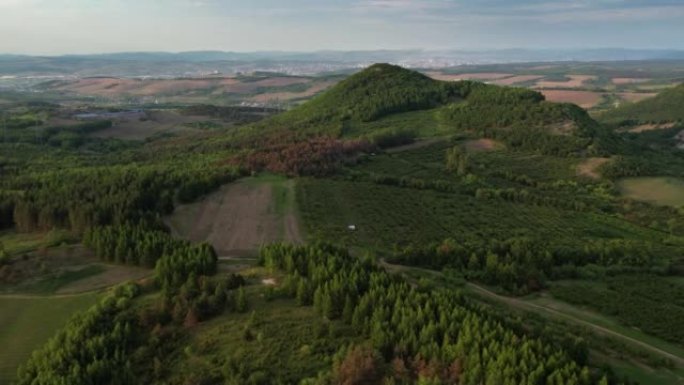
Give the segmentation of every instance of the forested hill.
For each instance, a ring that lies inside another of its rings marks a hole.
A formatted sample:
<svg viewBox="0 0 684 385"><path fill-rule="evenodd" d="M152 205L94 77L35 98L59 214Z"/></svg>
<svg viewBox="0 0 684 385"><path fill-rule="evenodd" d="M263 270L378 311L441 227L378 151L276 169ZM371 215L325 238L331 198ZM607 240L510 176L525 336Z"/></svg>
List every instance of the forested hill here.
<svg viewBox="0 0 684 385"><path fill-rule="evenodd" d="M616 109L607 112L601 116L601 120L607 123L619 124L638 123L663 123L679 121L684 121L684 84L664 91L653 98L647 99L640 102L625 105Z"/></svg>
<svg viewBox="0 0 684 385"><path fill-rule="evenodd" d="M436 81L420 73L389 64L376 64L344 80L323 94L299 107L272 119L268 124L298 129L315 127L319 130L332 124L338 126L345 121L369 122L394 113L432 108L454 100L460 96L458 84Z"/></svg>
<svg viewBox="0 0 684 385"><path fill-rule="evenodd" d="M434 80L420 73L389 64L376 64L343 81L323 94L288 112L258 123L252 127L254 133L263 136L264 132L281 131L292 133L367 139L381 146L401 144L418 137L441 136L466 133L480 137L487 137L500 140L514 147L520 147L545 153L566 155L593 152L606 152L610 142L609 134L582 109L574 105L548 102L539 92L520 88L504 87L469 81L446 82Z"/></svg>

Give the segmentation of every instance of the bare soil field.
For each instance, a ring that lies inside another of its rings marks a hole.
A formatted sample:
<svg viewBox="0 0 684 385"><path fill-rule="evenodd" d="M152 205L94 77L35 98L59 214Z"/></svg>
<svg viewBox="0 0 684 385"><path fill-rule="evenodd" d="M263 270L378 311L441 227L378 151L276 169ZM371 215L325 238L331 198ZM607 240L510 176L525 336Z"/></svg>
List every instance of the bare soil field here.
<svg viewBox="0 0 684 385"><path fill-rule="evenodd" d="M178 95L193 92L209 92L213 94L238 93L252 93L260 88L269 87L283 87L291 85L309 83L311 79L299 77L274 77L261 80L245 82L235 78L223 77L219 78L157 79L100 78L85 78L59 85L54 90L77 93L83 95L107 97L134 96L151 96Z"/></svg>
<svg viewBox="0 0 684 385"><path fill-rule="evenodd" d="M489 139L479 139L477 140L470 140L465 142L465 147L468 152L482 152L493 151L502 148L503 144L499 142Z"/></svg>
<svg viewBox="0 0 684 385"><path fill-rule="evenodd" d="M612 83L616 85L621 85L636 84L648 82L652 80L653 79L645 78L631 78L617 77L612 79Z"/></svg>
<svg viewBox="0 0 684 385"><path fill-rule="evenodd" d="M299 226L293 207L288 207L280 213L277 206L273 183L259 182L245 180L224 186L218 191L195 203L178 207L172 216L165 220L175 235L194 242L208 242L213 245L220 257L237 257L254 254L262 244L283 241L298 243L303 242ZM294 194L293 186L287 184L288 194Z"/></svg>
<svg viewBox="0 0 684 385"><path fill-rule="evenodd" d="M498 85L506 86L521 83L529 82L540 79L544 77L543 75L517 75L519 76L514 76L506 78L494 80L492 83Z"/></svg>
<svg viewBox="0 0 684 385"><path fill-rule="evenodd" d="M597 105L601 100L604 94L597 92L574 90L540 90L544 95L548 101L554 102L573 103L585 108L591 108Z"/></svg>
<svg viewBox="0 0 684 385"><path fill-rule="evenodd" d="M537 82L536 87L541 88L577 88L581 87L588 81L596 79L598 77L591 75L567 75L568 81L550 81L544 80Z"/></svg>
<svg viewBox="0 0 684 385"><path fill-rule="evenodd" d="M673 128L675 125L675 123L667 123L663 124L645 124L634 127L627 130L628 132L635 133L640 133L654 130L665 129Z"/></svg>
<svg viewBox="0 0 684 385"><path fill-rule="evenodd" d="M426 74L436 80L447 81L470 80L493 80L505 78L513 76L513 74L505 73L474 73L452 74L446 74L439 72L428 72Z"/></svg>
<svg viewBox="0 0 684 385"><path fill-rule="evenodd" d="M577 175L594 179L600 179L601 176L598 170L603 165L608 163L612 159L608 158L588 158L577 166Z"/></svg>

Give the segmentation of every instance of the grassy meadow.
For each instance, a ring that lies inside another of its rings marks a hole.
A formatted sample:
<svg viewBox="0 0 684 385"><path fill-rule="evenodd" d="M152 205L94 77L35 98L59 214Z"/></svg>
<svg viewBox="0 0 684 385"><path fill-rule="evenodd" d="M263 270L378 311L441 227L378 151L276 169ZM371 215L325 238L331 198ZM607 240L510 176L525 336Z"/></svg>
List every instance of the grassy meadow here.
<svg viewBox="0 0 684 385"><path fill-rule="evenodd" d="M14 377L18 367L28 359L32 351L40 347L61 328L65 326L68 320L77 312L85 310L97 302L99 294L92 293L69 296L55 296L43 297L21 296L0 296L0 346L4 347L0 351L0 384L9 384Z"/></svg>
<svg viewBox="0 0 684 385"><path fill-rule="evenodd" d="M647 202L659 205L676 206L674 207L684 206L684 179L665 177L638 177L636 178L625 178L618 183L620 189L623 195L633 199Z"/></svg>

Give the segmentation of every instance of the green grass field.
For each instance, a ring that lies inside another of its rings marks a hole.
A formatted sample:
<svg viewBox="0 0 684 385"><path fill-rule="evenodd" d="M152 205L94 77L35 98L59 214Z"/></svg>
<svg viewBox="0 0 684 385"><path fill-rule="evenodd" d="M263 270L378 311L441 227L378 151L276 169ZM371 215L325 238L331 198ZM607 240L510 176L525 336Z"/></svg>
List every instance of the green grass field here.
<svg viewBox="0 0 684 385"><path fill-rule="evenodd" d="M69 232L61 230L53 230L53 231L42 233L19 233L12 231L0 231L0 244L2 244L5 250L10 256L24 253L41 248L57 246L63 243L73 243L73 237Z"/></svg>
<svg viewBox="0 0 684 385"><path fill-rule="evenodd" d="M99 295L91 293L76 296L30 297L8 296L0 296L0 347L0 384L8 384L14 376L19 365L28 359L32 351L40 347L52 337L56 331L63 327L71 316L77 312L87 309L95 303Z"/></svg>
<svg viewBox="0 0 684 385"><path fill-rule="evenodd" d="M619 184L622 194L632 199L639 200L661 205L677 206L684 206L684 180L676 178L662 177L640 177L638 178L627 178L620 181Z"/></svg>

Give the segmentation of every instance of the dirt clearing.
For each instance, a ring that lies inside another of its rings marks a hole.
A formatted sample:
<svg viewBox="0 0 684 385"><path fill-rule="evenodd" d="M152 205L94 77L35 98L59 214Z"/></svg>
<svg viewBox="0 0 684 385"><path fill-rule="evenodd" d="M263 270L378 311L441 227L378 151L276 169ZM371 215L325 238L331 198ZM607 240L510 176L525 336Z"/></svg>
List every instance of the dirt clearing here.
<svg viewBox="0 0 684 385"><path fill-rule="evenodd" d="M254 254L261 245L281 241L301 243L303 239L294 209L294 182L286 180L263 180L263 177L245 180L224 186L218 191L195 203L178 207L172 216L166 221L175 235L194 242L208 242L213 245L220 257L240 257Z"/></svg>
<svg viewBox="0 0 684 385"><path fill-rule="evenodd" d="M577 175L594 179L600 179L601 177L599 172L599 168L610 161L610 158L589 158L577 166Z"/></svg>
<svg viewBox="0 0 684 385"><path fill-rule="evenodd" d="M465 142L465 147L468 152L485 152L492 151L503 148L503 144L499 142L489 139L479 139L477 140L470 140Z"/></svg>
<svg viewBox="0 0 684 385"><path fill-rule="evenodd" d="M669 129L674 127L676 123L666 123L664 124L645 124L634 127L629 129L628 132L633 133L639 133L663 129Z"/></svg>

